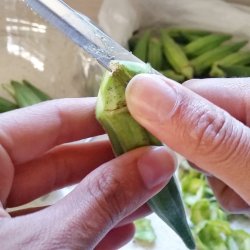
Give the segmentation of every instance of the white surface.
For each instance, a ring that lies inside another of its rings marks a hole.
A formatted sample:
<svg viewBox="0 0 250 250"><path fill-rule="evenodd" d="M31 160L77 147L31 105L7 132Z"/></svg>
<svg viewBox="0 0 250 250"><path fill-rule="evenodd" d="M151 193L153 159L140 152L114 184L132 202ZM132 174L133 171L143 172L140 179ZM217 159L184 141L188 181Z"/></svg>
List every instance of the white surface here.
<svg viewBox="0 0 250 250"><path fill-rule="evenodd" d="M166 249L173 250L189 250L185 246L181 239L160 219L157 215L153 214L147 217L147 218L151 220L152 227L154 228L156 235L156 241L154 245L147 247L145 247L133 241L132 241L125 246L120 249L123 250L168 250Z"/></svg>

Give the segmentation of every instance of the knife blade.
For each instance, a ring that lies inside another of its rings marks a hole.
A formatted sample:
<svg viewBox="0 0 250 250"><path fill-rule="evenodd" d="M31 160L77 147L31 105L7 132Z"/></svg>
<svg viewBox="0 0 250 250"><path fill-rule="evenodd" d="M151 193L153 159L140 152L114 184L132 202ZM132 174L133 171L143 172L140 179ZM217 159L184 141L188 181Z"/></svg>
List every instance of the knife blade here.
<svg viewBox="0 0 250 250"><path fill-rule="evenodd" d="M61 0L25 0L28 6L51 24L62 32L76 44L82 48L85 51L92 57L96 59L100 64L108 70L111 71L110 64L111 60L124 60L137 62L144 63L130 52L116 42L93 23L88 17L84 15L79 13Z"/></svg>

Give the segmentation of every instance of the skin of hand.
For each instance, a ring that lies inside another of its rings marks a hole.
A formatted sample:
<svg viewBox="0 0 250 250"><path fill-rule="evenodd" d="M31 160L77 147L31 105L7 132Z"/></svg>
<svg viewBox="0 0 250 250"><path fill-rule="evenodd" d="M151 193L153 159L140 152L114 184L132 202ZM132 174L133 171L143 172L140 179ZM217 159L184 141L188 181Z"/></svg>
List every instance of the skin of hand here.
<svg viewBox="0 0 250 250"><path fill-rule="evenodd" d="M92 98L76 99L70 99L56 100L9 112L0 115L0 160L1 164L0 173L0 235L1 249L97 249L108 250L117 249L133 238L134 228L132 221L148 213L150 208L143 204L165 186L175 170L176 160L174 154L164 147L146 147L135 150L114 159L111 146L108 140L89 142L79 141L85 138L93 137L105 133L95 119L95 109L96 99ZM72 192L62 199L49 207L16 212L12 215L7 212L6 208L12 208L26 203L57 189L75 183L79 183Z"/></svg>
<svg viewBox="0 0 250 250"><path fill-rule="evenodd" d="M172 149L182 155L190 162L206 173L208 173L208 180L218 200L224 209L232 213L249 213L250 209L250 186L249 182L250 170L250 114L249 110L250 106L250 78L190 80L182 85L162 76L142 74L135 77L130 81L126 93L127 104L130 111L134 118L153 134Z"/></svg>

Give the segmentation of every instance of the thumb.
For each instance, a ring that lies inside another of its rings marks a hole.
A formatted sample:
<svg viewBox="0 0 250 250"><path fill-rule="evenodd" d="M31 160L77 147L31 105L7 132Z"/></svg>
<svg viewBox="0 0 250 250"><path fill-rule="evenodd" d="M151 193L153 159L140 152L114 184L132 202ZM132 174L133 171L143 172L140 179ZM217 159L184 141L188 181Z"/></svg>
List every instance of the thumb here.
<svg viewBox="0 0 250 250"><path fill-rule="evenodd" d="M181 85L171 80L161 76L144 74L134 77L130 82L126 92L126 96L129 109L134 118L159 139L174 150L181 154L187 159L224 182L239 194L245 200L250 204L250 187L248 180L250 172L250 168L248 167L250 146L250 133L249 128L231 116L225 111Z"/></svg>
<svg viewBox="0 0 250 250"><path fill-rule="evenodd" d="M67 196L53 206L47 209L46 213L53 214L53 221L57 222L56 228L58 228L59 234L56 241L67 242L67 247L71 249L92 249L102 240L105 235L123 219L140 207L165 186L172 176L175 169L176 158L164 147L144 147L125 154L109 162L102 165L83 179L83 181ZM50 240L50 242L54 242L55 240Z"/></svg>

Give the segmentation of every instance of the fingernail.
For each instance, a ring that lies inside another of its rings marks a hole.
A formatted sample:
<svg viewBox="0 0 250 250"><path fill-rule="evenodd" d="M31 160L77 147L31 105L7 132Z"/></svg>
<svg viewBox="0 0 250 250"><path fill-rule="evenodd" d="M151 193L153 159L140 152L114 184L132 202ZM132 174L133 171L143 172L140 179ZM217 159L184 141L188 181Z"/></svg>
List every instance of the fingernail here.
<svg viewBox="0 0 250 250"><path fill-rule="evenodd" d="M173 113L178 103L177 92L174 81L166 79L156 75L145 74L141 74L133 78L128 85L126 92L126 97L129 110L133 114L149 121L158 122L162 122Z"/></svg>
<svg viewBox="0 0 250 250"><path fill-rule="evenodd" d="M166 183L169 181L173 174L176 168L177 162L177 160L174 154L164 147L154 147L142 156L143 157L138 160L138 169L143 181L145 185L148 189L151 189L161 184Z"/></svg>

